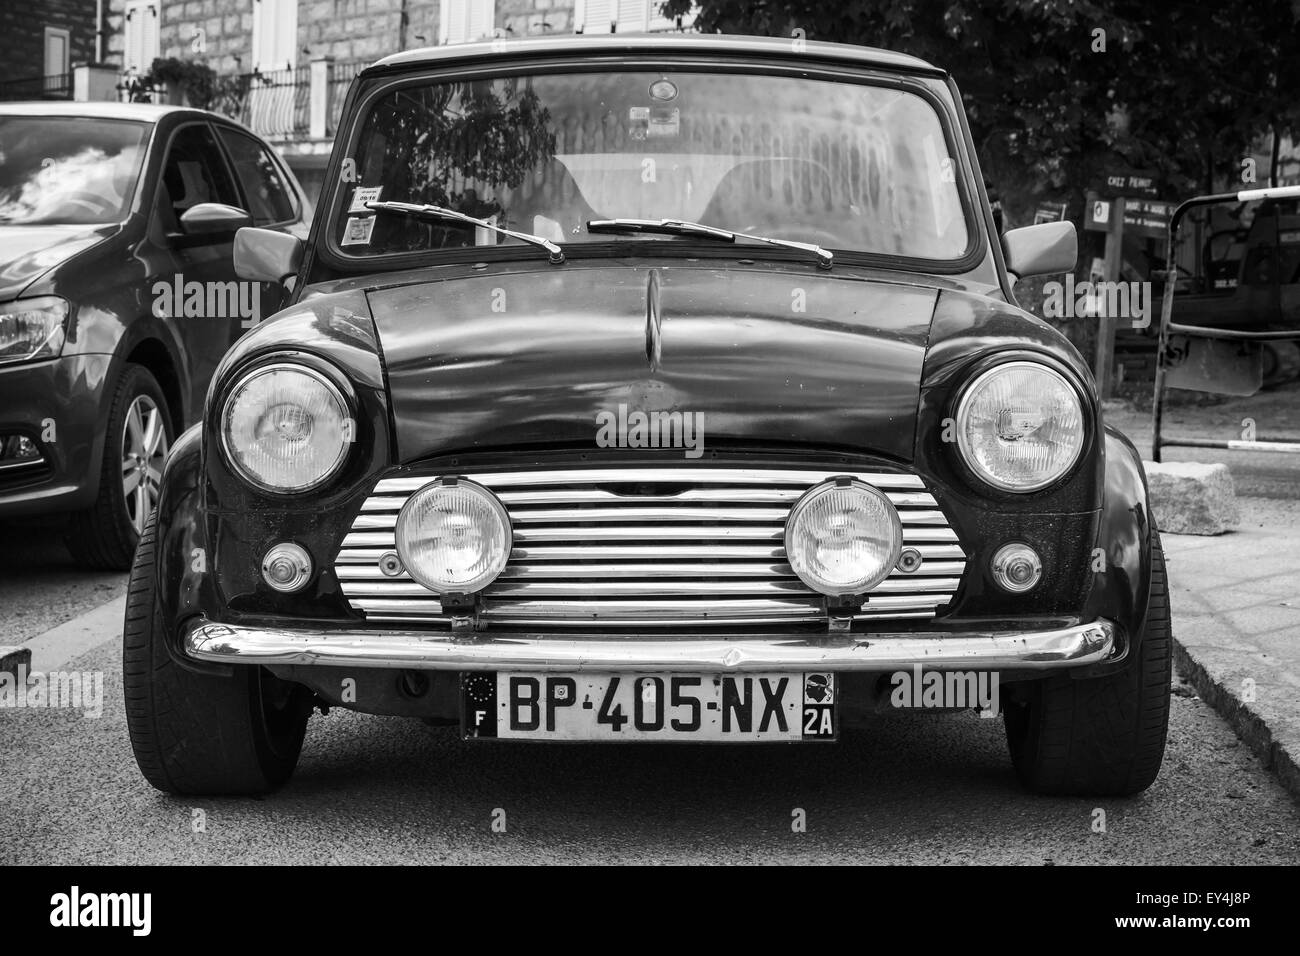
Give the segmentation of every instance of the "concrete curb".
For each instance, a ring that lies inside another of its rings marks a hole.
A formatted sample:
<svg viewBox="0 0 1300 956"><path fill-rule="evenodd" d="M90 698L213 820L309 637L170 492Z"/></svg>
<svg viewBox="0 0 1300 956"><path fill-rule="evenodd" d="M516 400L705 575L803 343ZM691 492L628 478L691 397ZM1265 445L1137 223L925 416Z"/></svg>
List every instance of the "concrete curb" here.
<svg viewBox="0 0 1300 956"><path fill-rule="evenodd" d="M1296 800L1300 802L1300 766L1284 742L1276 740L1265 719L1224 682L1217 678L1174 636L1174 664L1177 673L1194 687L1201 698L1232 727L1234 731L1260 759L1264 766L1272 772L1281 784Z"/></svg>

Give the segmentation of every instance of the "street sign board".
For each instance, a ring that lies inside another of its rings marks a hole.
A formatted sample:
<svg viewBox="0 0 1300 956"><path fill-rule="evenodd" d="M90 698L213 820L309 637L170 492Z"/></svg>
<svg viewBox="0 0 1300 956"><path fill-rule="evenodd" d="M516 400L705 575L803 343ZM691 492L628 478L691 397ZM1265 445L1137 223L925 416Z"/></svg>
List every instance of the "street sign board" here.
<svg viewBox="0 0 1300 956"><path fill-rule="evenodd" d="M1111 228L1112 203L1108 200L1098 199L1090 196L1085 203L1085 213L1084 230L1106 231Z"/></svg>
<svg viewBox="0 0 1300 956"><path fill-rule="evenodd" d="M1175 203L1165 201L1146 199L1126 199L1124 208L1123 223L1126 234L1156 238L1163 238L1167 233Z"/></svg>
<svg viewBox="0 0 1300 956"><path fill-rule="evenodd" d="M1098 192L1107 197L1130 196L1149 198L1156 198L1159 193L1155 173L1143 171L1107 171L1098 185Z"/></svg>

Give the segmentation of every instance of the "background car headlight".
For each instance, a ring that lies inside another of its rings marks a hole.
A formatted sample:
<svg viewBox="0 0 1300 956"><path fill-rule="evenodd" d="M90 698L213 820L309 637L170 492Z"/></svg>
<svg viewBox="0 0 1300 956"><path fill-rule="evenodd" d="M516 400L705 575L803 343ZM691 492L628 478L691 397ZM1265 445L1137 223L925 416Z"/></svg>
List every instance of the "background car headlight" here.
<svg viewBox="0 0 1300 956"><path fill-rule="evenodd" d="M0 304L0 364L30 361L60 356L64 342L69 305L66 300L55 296L44 296Z"/></svg>
<svg viewBox="0 0 1300 956"><path fill-rule="evenodd" d="M1026 493L1044 488L1068 472L1080 456L1085 440L1085 419L1078 393L1060 373L1035 362L1012 362L996 366L978 376L963 392L956 416L957 441L964 460L980 479L1001 490Z"/></svg>
<svg viewBox="0 0 1300 956"><path fill-rule="evenodd" d="M887 577L898 560L902 542L901 522L894 506L881 492L859 481L839 482L833 481L816 486L799 499L791 511L785 528L785 546L792 568L803 582L820 593L831 595L857 594L870 589Z"/></svg>
<svg viewBox="0 0 1300 956"><path fill-rule="evenodd" d="M244 376L230 392L221 415L221 436L229 461L245 480L263 490L278 493L304 492L322 485L341 467L354 435L348 406L338 388L322 374L303 365L281 363L261 367Z"/></svg>
<svg viewBox="0 0 1300 956"><path fill-rule="evenodd" d="M396 527L396 543L398 554L408 573L421 584L437 593L458 592L473 593L488 585L500 574L508 561L513 541L510 520L505 508L491 492L472 481L457 478L452 482L434 481L413 494L400 511Z"/></svg>

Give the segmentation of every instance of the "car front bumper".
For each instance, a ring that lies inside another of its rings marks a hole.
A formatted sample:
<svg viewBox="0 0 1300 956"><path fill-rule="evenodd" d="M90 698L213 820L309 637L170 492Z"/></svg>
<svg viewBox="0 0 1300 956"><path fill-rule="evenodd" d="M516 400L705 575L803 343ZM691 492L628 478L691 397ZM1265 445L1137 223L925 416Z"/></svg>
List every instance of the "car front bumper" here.
<svg viewBox="0 0 1300 956"><path fill-rule="evenodd" d="M78 510L92 505L97 495L102 453L105 385L112 356L97 354L76 354L39 362L0 366L0 436L22 434L34 441L42 455L38 464L17 466L0 462L0 519Z"/></svg>
<svg viewBox="0 0 1300 956"><path fill-rule="evenodd" d="M181 645L186 656L199 661L236 664L341 666L460 671L651 672L836 671L884 672L919 666L928 670L980 670L1043 671L1077 667L1103 662L1118 652L1119 627L1108 620L1044 630L868 633L832 643L799 638L781 639L568 639L502 636L458 641L448 634L396 630L380 631L270 628L229 625L195 617L182 630Z"/></svg>

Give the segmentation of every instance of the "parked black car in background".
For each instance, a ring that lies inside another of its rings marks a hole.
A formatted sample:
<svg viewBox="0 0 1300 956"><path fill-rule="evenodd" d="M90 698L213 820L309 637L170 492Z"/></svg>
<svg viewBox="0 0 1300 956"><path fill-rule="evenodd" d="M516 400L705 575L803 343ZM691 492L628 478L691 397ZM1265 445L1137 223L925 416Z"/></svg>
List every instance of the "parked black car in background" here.
<svg viewBox="0 0 1300 956"><path fill-rule="evenodd" d="M67 542L76 560L90 567L125 570L157 497L162 461L175 436L197 416L217 361L242 332L281 307L285 292L277 284L237 283L232 263L232 237L239 226L258 225L305 237L311 206L297 181L267 143L224 117L193 109L132 104L43 102L0 107L0 519L51 513L70 515Z"/></svg>

